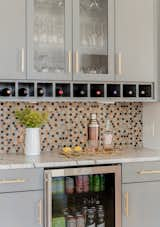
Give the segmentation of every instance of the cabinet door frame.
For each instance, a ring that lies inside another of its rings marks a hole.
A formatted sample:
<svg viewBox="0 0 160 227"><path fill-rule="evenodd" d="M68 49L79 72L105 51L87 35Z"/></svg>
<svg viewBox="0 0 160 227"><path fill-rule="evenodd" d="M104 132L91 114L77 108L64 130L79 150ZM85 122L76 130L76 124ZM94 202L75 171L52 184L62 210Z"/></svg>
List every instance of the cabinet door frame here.
<svg viewBox="0 0 160 227"><path fill-rule="evenodd" d="M8 1L1 2L1 9L3 13L2 13L0 17L1 19L1 24L3 24L2 28L1 29L1 35L0 42L1 40L1 45L0 50L1 48L0 65L0 79L6 80L19 79L26 79L26 24L26 0L13 0L11 4L11 2L7 0ZM8 13L6 8L9 8Z"/></svg>
<svg viewBox="0 0 160 227"><path fill-rule="evenodd" d="M65 0L65 5L64 26L64 35L65 33L64 48L65 71L64 73L60 73L34 72L34 60L33 62L34 54L33 35L34 15L34 0L27 0L27 32L28 30L27 35L28 40L27 45L28 49L27 50L27 58L28 62L27 73L27 79L36 79L45 81L50 80L54 81L55 80L64 81L71 80L72 78L72 0Z"/></svg>
<svg viewBox="0 0 160 227"><path fill-rule="evenodd" d="M44 221L43 214L43 191L26 191L24 192L0 193L0 200L1 208L3 207L3 211L1 210L1 213L0 226L10 227L11 225L15 227L22 227L26 226L39 227L43 227L43 219Z"/></svg>
<svg viewBox="0 0 160 227"><path fill-rule="evenodd" d="M73 0L73 67L73 80L76 81L111 81L115 79L115 74L114 76L115 70L115 44L114 40L115 30L114 26L115 24L115 0L108 0L108 68L109 74L85 74L78 72L77 67L79 68L79 58L80 50L79 31L80 33L80 0Z"/></svg>

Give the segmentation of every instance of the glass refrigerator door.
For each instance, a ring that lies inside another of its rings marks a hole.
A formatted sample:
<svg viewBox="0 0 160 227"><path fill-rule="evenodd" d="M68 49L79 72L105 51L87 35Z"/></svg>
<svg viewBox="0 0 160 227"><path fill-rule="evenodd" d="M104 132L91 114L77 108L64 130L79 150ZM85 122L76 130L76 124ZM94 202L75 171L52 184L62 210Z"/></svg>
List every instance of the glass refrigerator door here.
<svg viewBox="0 0 160 227"><path fill-rule="evenodd" d="M120 167L118 166L110 167L100 167L86 168L76 169L54 170L48 173L50 177L47 175L47 182L49 182L46 187L46 198L48 198L46 205L46 215L49 219L46 219L46 227L71 227L91 227L96 226L103 227L101 226L110 227L121 227L121 222L120 218L121 214L121 180Z"/></svg>
<svg viewBox="0 0 160 227"><path fill-rule="evenodd" d="M113 67L113 63L114 59L113 55L114 31L113 29L114 25L114 1L106 0L77 0L73 2L74 10L73 14L75 19L73 22L74 26L73 27L74 32L73 34L74 40L73 38L75 57L75 79L79 80L83 79L88 80L108 80L113 79L112 75L114 70Z"/></svg>
<svg viewBox="0 0 160 227"><path fill-rule="evenodd" d="M59 80L66 79L70 79L71 75L71 70L72 65L71 58L72 45L71 36L71 17L70 13L71 9L71 0L33 0L32 4L32 29L30 26L31 47L31 51L30 55L32 60L30 63L31 71L30 77L40 79L51 79L51 80L55 79Z"/></svg>

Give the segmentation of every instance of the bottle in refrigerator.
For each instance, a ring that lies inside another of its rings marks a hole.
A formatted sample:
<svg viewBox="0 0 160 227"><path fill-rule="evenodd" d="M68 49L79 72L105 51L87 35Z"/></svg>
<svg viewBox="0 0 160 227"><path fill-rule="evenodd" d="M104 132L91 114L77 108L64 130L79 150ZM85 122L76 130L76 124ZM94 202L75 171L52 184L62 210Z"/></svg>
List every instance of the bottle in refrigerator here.
<svg viewBox="0 0 160 227"><path fill-rule="evenodd" d="M95 227L96 226L95 219L94 211L92 209L88 209L87 218L86 227Z"/></svg>
<svg viewBox="0 0 160 227"><path fill-rule="evenodd" d="M57 177L56 188L56 193L59 194L63 194L64 192L64 178L63 177L59 177L58 179Z"/></svg>
<svg viewBox="0 0 160 227"><path fill-rule="evenodd" d="M63 217L56 217L52 219L52 227L65 227L66 226L65 222L65 218Z"/></svg>
<svg viewBox="0 0 160 227"><path fill-rule="evenodd" d="M105 222L104 215L104 211L103 210L99 210L97 216L97 225L95 226L100 227L105 227Z"/></svg>
<svg viewBox="0 0 160 227"><path fill-rule="evenodd" d="M70 215L68 215L66 219L66 227L76 227L76 218L74 216ZM59 227L60 227L60 226L59 225Z"/></svg>
<svg viewBox="0 0 160 227"><path fill-rule="evenodd" d="M76 216L76 227L85 227L85 219L83 215L79 214L77 215Z"/></svg>

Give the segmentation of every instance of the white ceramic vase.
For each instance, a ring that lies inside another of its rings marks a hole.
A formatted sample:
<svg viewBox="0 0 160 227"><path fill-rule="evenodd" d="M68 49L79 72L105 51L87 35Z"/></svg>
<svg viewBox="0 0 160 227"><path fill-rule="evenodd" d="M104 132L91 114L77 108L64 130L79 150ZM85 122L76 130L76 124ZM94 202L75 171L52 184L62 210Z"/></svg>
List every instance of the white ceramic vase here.
<svg viewBox="0 0 160 227"><path fill-rule="evenodd" d="M41 152L40 145L40 129L38 128L26 128L25 143L25 153L27 156L36 155L40 155L40 150Z"/></svg>

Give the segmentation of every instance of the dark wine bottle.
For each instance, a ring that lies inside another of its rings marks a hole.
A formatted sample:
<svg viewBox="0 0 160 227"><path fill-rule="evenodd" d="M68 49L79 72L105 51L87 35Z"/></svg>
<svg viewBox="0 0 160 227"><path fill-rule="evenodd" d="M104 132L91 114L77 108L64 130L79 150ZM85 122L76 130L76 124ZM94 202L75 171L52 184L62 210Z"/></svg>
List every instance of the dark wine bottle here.
<svg viewBox="0 0 160 227"><path fill-rule="evenodd" d="M18 92L18 95L22 97L28 96L29 94L29 89L27 88L20 88Z"/></svg>
<svg viewBox="0 0 160 227"><path fill-rule="evenodd" d="M58 91L58 95L61 96L63 96L64 92L63 89L59 89Z"/></svg>
<svg viewBox="0 0 160 227"><path fill-rule="evenodd" d="M7 96L11 96L12 92L10 88L5 88L1 90L1 95L6 97Z"/></svg>
<svg viewBox="0 0 160 227"><path fill-rule="evenodd" d="M44 88L40 87L38 88L37 89L37 96L40 97L44 96L45 95L45 91Z"/></svg>

